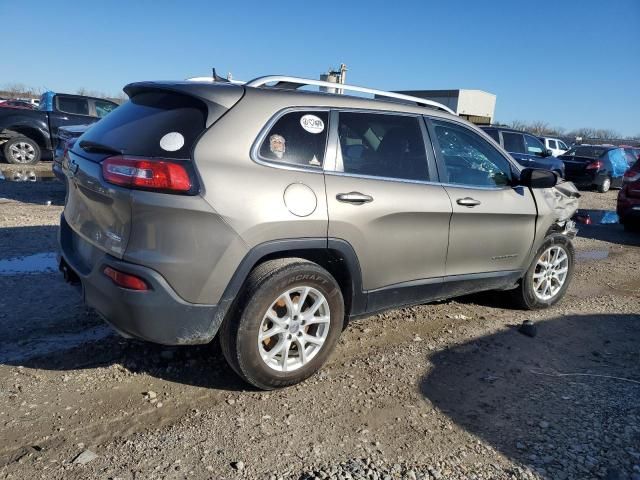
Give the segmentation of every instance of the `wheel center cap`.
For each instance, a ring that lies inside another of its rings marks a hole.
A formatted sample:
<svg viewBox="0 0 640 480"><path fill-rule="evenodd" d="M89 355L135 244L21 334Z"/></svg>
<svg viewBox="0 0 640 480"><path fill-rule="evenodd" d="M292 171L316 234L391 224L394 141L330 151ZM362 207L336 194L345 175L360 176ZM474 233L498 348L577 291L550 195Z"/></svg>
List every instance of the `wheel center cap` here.
<svg viewBox="0 0 640 480"><path fill-rule="evenodd" d="M289 331L294 334L298 332L300 328L300 326L299 322L295 322L295 321L291 323Z"/></svg>

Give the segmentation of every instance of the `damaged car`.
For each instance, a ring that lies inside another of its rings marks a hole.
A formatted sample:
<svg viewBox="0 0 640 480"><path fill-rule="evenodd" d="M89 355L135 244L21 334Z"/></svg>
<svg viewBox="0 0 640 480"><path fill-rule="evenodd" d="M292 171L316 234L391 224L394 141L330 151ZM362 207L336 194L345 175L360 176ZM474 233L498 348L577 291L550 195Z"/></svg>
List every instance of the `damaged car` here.
<svg viewBox="0 0 640 480"><path fill-rule="evenodd" d="M570 183L557 184L559 176L548 170L524 168L477 127L455 115L449 108L426 99L342 84L342 94L299 90L307 86L333 87L330 83L294 77L268 76L239 85L222 82L141 82L124 87L130 100L82 134L67 151L61 167L68 189L60 229L60 268L67 280L79 287L85 301L122 335L167 345L203 344L217 338L228 363L246 382L264 390L293 385L313 375L327 360L349 320L383 311L488 290L507 295L522 309L548 308L563 299L573 275L575 226L570 219L576 209L579 196ZM380 97L349 96L352 91Z"/></svg>

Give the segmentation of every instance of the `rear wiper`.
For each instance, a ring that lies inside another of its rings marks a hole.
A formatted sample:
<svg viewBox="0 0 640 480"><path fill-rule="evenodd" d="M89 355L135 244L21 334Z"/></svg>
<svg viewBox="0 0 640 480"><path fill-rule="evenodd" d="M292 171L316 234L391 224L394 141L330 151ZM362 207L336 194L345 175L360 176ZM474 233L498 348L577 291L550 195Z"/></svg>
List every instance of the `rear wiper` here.
<svg viewBox="0 0 640 480"><path fill-rule="evenodd" d="M109 146L88 140L84 140L79 143L80 147L87 152L96 152L113 153L120 154L123 153L119 150Z"/></svg>

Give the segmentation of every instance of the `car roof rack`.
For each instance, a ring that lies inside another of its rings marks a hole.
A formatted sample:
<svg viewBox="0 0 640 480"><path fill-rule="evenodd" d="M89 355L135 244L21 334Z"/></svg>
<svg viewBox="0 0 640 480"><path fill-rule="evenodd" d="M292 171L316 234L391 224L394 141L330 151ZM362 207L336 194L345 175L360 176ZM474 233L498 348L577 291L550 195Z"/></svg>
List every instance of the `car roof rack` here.
<svg viewBox="0 0 640 480"><path fill-rule="evenodd" d="M423 98L392 92L345 84L333 83L320 80L308 79L298 77L274 75L255 78L255 79L245 83L245 86L252 87L263 87L272 84L271 88L296 89L305 86L316 86L329 88L370 94L381 97L390 98L442 110L450 114L457 115L454 111L440 103Z"/></svg>

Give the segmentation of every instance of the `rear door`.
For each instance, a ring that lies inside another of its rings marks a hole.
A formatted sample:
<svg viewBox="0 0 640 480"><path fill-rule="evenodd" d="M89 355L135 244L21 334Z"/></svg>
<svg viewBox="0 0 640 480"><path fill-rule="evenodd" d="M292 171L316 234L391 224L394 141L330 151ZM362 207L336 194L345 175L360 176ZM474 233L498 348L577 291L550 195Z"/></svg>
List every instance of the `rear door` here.
<svg viewBox="0 0 640 480"><path fill-rule="evenodd" d="M417 299L426 299L438 288L444 274L451 206L447 193L437 180L433 150L425 148L426 127L421 117L414 115L352 111L333 112L332 131L328 156L334 162L327 162L325 174L329 220L329 237L347 240L355 250L361 266L364 289L369 291L369 311L384 305L409 303ZM404 286L415 287L413 291L400 288Z"/></svg>
<svg viewBox="0 0 640 480"><path fill-rule="evenodd" d="M78 96L64 95L56 94L53 100L53 110L49 115L49 123L52 141L53 146L57 145L59 127L71 125L83 125L93 123L98 119L91 114L91 106L88 98Z"/></svg>
<svg viewBox="0 0 640 480"><path fill-rule="evenodd" d="M453 213L450 226L449 243L446 264L446 275L451 276L497 272L517 271L523 267L533 242L537 210L530 189L510 186L515 170L506 157L481 136L468 127L454 122L432 119L428 123L436 152L440 177L452 201Z"/></svg>

